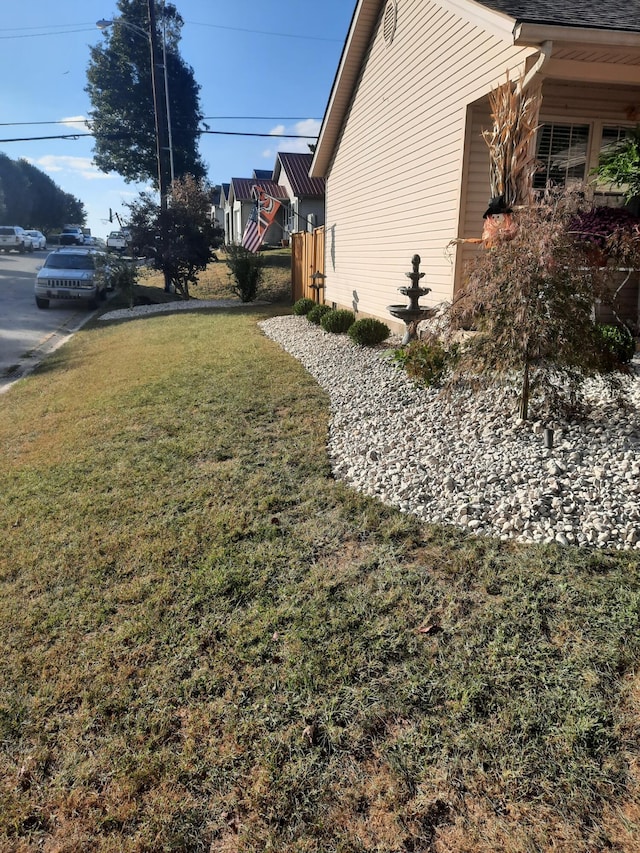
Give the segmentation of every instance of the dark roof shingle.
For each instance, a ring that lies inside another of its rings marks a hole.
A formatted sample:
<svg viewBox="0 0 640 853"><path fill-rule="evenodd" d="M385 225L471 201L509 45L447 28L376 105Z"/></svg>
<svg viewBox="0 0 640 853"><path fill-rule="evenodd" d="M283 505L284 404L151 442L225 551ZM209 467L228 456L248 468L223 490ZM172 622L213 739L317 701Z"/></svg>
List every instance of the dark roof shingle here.
<svg viewBox="0 0 640 853"><path fill-rule="evenodd" d="M522 22L561 26L583 27L618 30L640 31L640 14L637 3L620 0L602 0L598 3L588 0L537 0L478 0L486 7L508 15Z"/></svg>

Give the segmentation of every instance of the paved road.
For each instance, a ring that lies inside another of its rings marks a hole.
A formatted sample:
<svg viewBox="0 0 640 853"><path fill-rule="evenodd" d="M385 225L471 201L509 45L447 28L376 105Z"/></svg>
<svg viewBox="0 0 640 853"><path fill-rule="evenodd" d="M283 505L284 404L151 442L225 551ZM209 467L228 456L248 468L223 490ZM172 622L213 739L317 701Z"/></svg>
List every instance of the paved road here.
<svg viewBox="0 0 640 853"><path fill-rule="evenodd" d="M69 306L53 301L49 310L37 309L34 296L34 284L37 267L42 265L47 255L47 251L40 251L30 254L0 253L0 393L16 380L29 371L45 353L50 351L87 320L90 314L84 304Z"/></svg>

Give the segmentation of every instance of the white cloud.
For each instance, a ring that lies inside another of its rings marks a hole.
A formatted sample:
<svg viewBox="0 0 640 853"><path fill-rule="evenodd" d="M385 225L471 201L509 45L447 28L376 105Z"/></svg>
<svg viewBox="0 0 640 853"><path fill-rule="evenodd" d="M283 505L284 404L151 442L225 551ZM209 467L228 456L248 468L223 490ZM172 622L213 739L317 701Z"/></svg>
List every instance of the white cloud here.
<svg viewBox="0 0 640 853"><path fill-rule="evenodd" d="M302 135L313 136L317 137L319 134L321 122L315 119L309 119L299 122L295 126L295 133Z"/></svg>
<svg viewBox="0 0 640 853"><path fill-rule="evenodd" d="M30 159L31 162L39 168L48 173L64 173L68 175L74 174L87 180L99 180L113 178L117 177L113 174L107 174L100 171L95 165L90 157L59 156L51 155L46 155L36 159Z"/></svg>
<svg viewBox="0 0 640 853"><path fill-rule="evenodd" d="M270 147L263 150L262 155L263 159L271 161L275 160L276 152L281 151L292 153L310 153L308 144L313 143L314 139L294 139L284 138L273 148ZM283 125L279 125L270 131L270 135L281 136L285 134L298 135L308 137L317 137L319 133L321 124L317 119L308 119L296 123L292 127L287 128Z"/></svg>
<svg viewBox="0 0 640 853"><path fill-rule="evenodd" d="M60 120L66 127L69 127L86 132L88 128L87 125L87 121L86 117L82 116L73 116L71 117L67 117Z"/></svg>

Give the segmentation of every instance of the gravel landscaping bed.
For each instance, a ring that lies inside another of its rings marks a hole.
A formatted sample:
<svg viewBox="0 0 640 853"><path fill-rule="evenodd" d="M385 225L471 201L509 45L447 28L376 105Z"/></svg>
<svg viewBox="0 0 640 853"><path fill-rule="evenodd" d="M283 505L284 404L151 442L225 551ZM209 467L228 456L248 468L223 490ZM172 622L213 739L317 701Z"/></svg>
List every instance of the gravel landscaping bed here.
<svg viewBox="0 0 640 853"><path fill-rule="evenodd" d="M457 525L478 534L526 542L553 542L598 548L640 549L640 366L637 355L625 383L625 404L612 400L604 383L595 380L588 383L589 412L583 420L555 423L553 448L545 448L543 423L520 422L514 415L518 404L514 395L494 390L481 393L455 392L447 398L435 390L419 387L389 358L389 351L356 346L346 335L328 334L302 317L284 315L260 322L263 332L301 362L331 398L331 415L328 449L334 475L356 489L430 522Z"/></svg>

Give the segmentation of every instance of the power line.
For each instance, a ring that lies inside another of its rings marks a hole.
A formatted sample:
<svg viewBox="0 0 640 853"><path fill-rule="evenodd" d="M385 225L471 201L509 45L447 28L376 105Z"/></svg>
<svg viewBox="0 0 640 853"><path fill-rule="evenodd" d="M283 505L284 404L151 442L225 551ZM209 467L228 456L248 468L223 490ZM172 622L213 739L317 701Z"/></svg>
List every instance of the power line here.
<svg viewBox="0 0 640 853"><path fill-rule="evenodd" d="M264 31L220 25L211 24L191 21L185 21L185 23L193 25L246 33L297 39L330 42L343 43L343 39L285 33Z"/></svg>
<svg viewBox="0 0 640 853"><path fill-rule="evenodd" d="M276 121L298 121L321 120L317 117L303 116L205 116L202 121L213 120L253 120ZM45 125L58 125L56 124L68 125L82 121L90 121L90 119L82 117L59 120L43 121L17 122L0 122L0 127L30 126Z"/></svg>
<svg viewBox="0 0 640 853"><path fill-rule="evenodd" d="M290 134L257 133L247 132L216 131L200 129L197 133L212 135L226 135L252 137L263 137L270 138L275 140L284 138L293 139L317 139L317 136ZM71 140L76 141L83 137L96 137L95 133L74 133L76 134L55 135L15 138L0 139L0 144L16 142L22 142L52 140ZM116 133L112 134L100 134L103 138L114 139L121 139L130 137L130 134L124 133Z"/></svg>
<svg viewBox="0 0 640 853"><path fill-rule="evenodd" d="M199 130L199 134L222 135L242 136L261 137L265 137L275 139L285 138L304 139L317 139L317 135L282 134L245 132L220 131L204 130Z"/></svg>
<svg viewBox="0 0 640 853"><path fill-rule="evenodd" d="M52 24L50 25L43 25L28 27L14 27L10 28L4 27L3 32L20 32L29 30L58 29L70 26L72 24ZM77 22L74 26L91 27L95 30L95 22Z"/></svg>
<svg viewBox="0 0 640 853"><path fill-rule="evenodd" d="M17 122L8 122L0 123L0 127L30 126L41 125L47 125L58 124L69 125L73 123L78 123L81 121L86 121L82 116L75 119L71 119L47 121Z"/></svg>
<svg viewBox="0 0 640 853"><path fill-rule="evenodd" d="M34 27L4 28L4 32L11 34L0 36L0 39L7 39L26 38L87 32L95 32L96 27L94 21L85 23L50 25ZM288 33L266 31L212 24L201 22L185 21L185 23L191 25L266 36L337 43L343 43L344 39ZM83 29L63 29L70 26L81 27Z"/></svg>
<svg viewBox="0 0 640 853"><path fill-rule="evenodd" d="M0 39L4 40L8 39L29 38L34 38L43 36L60 35L65 35L79 33L93 32L95 29L95 23L91 28L60 30L56 32L45 32L27 33L20 35L4 35L0 36Z"/></svg>
<svg viewBox="0 0 640 853"><path fill-rule="evenodd" d="M296 121L321 120L321 117L305 116L205 116L202 120L254 120L277 121Z"/></svg>

